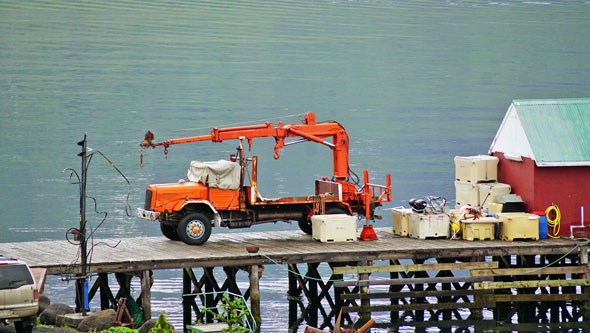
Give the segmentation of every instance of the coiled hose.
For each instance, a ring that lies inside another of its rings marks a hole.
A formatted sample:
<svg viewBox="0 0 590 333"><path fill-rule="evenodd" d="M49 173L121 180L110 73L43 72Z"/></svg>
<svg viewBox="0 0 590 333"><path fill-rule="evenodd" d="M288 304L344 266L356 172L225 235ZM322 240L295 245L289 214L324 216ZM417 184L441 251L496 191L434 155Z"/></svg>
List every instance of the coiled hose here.
<svg viewBox="0 0 590 333"><path fill-rule="evenodd" d="M559 238L560 226L561 214L559 209L557 205L553 204L547 208L545 212L546 214L548 226L549 227L553 228L553 234L552 234L548 232L548 236L552 238ZM555 218L551 218L550 212L554 212L555 216Z"/></svg>

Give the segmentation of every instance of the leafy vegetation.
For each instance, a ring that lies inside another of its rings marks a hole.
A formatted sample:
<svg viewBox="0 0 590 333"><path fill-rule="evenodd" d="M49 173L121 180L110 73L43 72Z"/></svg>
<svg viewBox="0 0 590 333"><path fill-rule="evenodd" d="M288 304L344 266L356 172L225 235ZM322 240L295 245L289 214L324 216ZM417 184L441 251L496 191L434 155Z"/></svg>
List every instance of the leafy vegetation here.
<svg viewBox="0 0 590 333"><path fill-rule="evenodd" d="M223 329L222 332L250 332L249 328L242 326L248 320L249 312L247 307L242 298L235 297L231 299L226 293L221 301L223 312L219 313L208 308L204 308L205 312L212 314L218 321L228 324L228 328Z"/></svg>
<svg viewBox="0 0 590 333"><path fill-rule="evenodd" d="M171 333L175 332L168 320L166 315L162 312L161 311L157 321L155 325L150 331L150 333ZM122 333L124 332L119 332Z"/></svg>

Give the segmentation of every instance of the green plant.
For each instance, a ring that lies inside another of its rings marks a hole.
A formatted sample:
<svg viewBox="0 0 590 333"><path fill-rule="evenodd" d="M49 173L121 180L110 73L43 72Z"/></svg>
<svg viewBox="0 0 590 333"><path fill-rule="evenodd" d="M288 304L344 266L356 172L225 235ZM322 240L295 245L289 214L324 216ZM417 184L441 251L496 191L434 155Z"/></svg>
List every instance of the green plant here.
<svg viewBox="0 0 590 333"><path fill-rule="evenodd" d="M139 330L128 328L129 327L117 326L113 326L105 330L101 331L103 332L114 333L137 333L138 331Z"/></svg>
<svg viewBox="0 0 590 333"><path fill-rule="evenodd" d="M150 333L166 333L175 332L168 320L166 315L162 312L160 312L160 314L155 325L151 330L150 328Z"/></svg>
<svg viewBox="0 0 590 333"><path fill-rule="evenodd" d="M222 330L222 332L250 332L249 328L242 326L247 319L248 321L249 312L247 307L242 298L236 297L230 298L226 293L221 300L223 313L218 313L206 307L204 311L211 314L219 321L228 325L228 328Z"/></svg>

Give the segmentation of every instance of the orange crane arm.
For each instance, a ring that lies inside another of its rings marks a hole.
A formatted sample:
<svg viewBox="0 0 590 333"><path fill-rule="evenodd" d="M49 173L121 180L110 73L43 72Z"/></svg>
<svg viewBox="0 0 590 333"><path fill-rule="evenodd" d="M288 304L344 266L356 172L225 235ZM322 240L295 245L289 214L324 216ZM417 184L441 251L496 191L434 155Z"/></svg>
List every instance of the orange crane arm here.
<svg viewBox="0 0 590 333"><path fill-rule="evenodd" d="M306 141L311 141L323 144L330 147L333 151L333 173L335 178L344 179L348 177L348 136L345 130L339 123L332 121L316 123L316 117L314 113L308 111L300 124L267 123L259 125L246 126L226 128L213 128L210 135L198 136L166 140L161 142L153 142L154 136L149 130L140 145L144 149L151 147L163 146L166 150L170 145L203 141L221 142L225 140L246 138L250 147L251 148L253 138L262 137L274 137L276 142L274 159L280 159L279 150L285 146ZM290 142L284 142L287 137L301 137L301 139ZM329 142L324 139L332 136L332 142Z"/></svg>

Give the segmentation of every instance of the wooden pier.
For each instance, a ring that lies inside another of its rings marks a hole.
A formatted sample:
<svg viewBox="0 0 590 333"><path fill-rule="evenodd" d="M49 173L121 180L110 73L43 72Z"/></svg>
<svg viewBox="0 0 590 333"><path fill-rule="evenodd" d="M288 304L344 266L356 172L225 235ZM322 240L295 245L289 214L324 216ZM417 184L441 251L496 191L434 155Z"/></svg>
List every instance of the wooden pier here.
<svg viewBox="0 0 590 333"><path fill-rule="evenodd" d="M586 306L589 299L588 243L564 238L535 241L472 241L437 239L421 240L395 236L389 228L376 228L380 240L343 243L321 243L298 231L217 233L203 246L190 246L161 237L122 238L116 247L95 246L88 271L98 276L90 292L91 297L99 292L102 308L115 307L118 296L129 296L129 280L135 275L142 279L141 302L145 316L150 317L151 270L175 268L183 269L183 304L185 325L193 322L193 312L199 320L207 315L198 309L200 302L217 303L221 297L208 296L199 298L195 293L231 291L249 299L254 317L260 323L260 299L258 280L264 279L263 266L276 263L288 265L290 270L288 300L290 304L289 322L294 327L304 321L317 327L331 327L335 316L343 309L345 324L353 321L349 313L356 312L366 319L373 312L390 312L392 325L424 325L424 318L446 321L465 319L456 309L470 309L470 320L482 320L481 308L496 308L494 319L502 321L517 313L520 322L527 313L538 322L574 324L587 317ZM32 267L46 268L48 274L71 275L78 273L79 267L75 262L79 248L65 241L41 241L0 244L0 255L22 259ZM237 272L248 273L250 287L245 291L240 290L236 282ZM115 273L121 288L117 297L111 294L107 276ZM321 277L319 265L330 265L331 275ZM225 281L217 281L213 273L215 269L225 271ZM247 246L259 247L258 253L248 254ZM114 245L118 240L93 240ZM537 313L548 314L552 315L543 319ZM568 302L567 306L555 305L559 302ZM538 304L549 301L549 305Z"/></svg>

